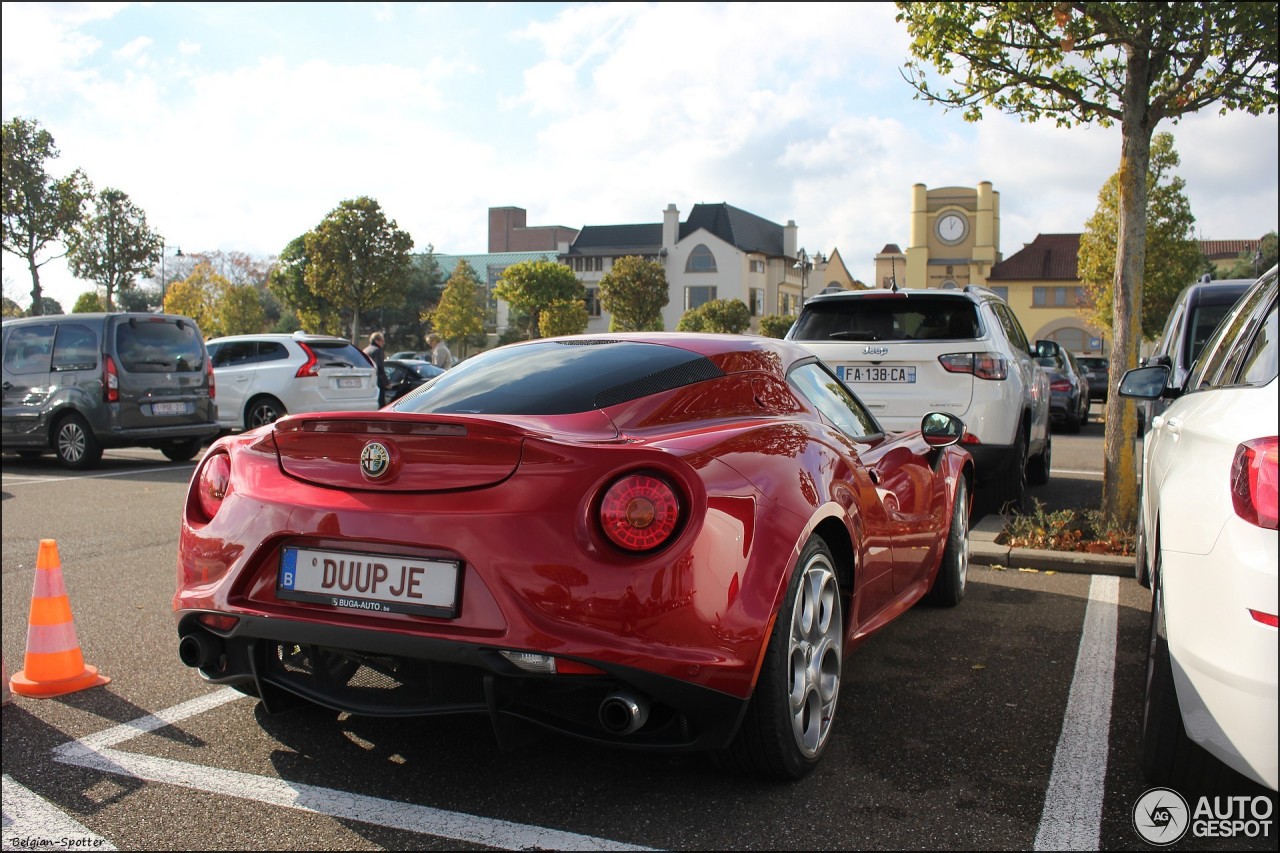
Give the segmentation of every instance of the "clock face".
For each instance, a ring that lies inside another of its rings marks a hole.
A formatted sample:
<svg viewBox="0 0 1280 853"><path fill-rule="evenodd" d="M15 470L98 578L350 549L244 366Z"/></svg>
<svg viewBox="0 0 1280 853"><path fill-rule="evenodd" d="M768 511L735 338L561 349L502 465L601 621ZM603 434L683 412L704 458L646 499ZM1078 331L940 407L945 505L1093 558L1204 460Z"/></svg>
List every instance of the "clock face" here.
<svg viewBox="0 0 1280 853"><path fill-rule="evenodd" d="M939 238L946 243L956 243L963 239L967 231L967 223L964 217L955 213L947 213L938 219L936 227Z"/></svg>

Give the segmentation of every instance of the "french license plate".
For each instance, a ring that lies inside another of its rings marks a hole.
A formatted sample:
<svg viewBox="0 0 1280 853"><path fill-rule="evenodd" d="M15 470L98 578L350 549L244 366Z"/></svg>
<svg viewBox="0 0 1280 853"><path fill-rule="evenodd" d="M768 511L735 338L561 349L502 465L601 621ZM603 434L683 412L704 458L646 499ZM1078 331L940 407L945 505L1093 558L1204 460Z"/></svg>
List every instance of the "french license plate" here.
<svg viewBox="0 0 1280 853"><path fill-rule="evenodd" d="M845 366L839 368L838 374L844 381L852 383L897 383L910 384L916 382L916 370L915 366L905 367L856 366Z"/></svg>
<svg viewBox="0 0 1280 853"><path fill-rule="evenodd" d="M418 559L401 556L287 547L282 552L276 593L280 598L313 602L340 608L375 613L408 613L444 617L455 617L458 607L459 564L451 561Z"/></svg>
<svg viewBox="0 0 1280 853"><path fill-rule="evenodd" d="M183 402L167 402L163 403L152 403L152 410L155 415L179 415L187 413L187 404Z"/></svg>
<svg viewBox="0 0 1280 853"><path fill-rule="evenodd" d="M361 380L357 377L341 377L337 379L337 388L357 388L361 387Z"/></svg>

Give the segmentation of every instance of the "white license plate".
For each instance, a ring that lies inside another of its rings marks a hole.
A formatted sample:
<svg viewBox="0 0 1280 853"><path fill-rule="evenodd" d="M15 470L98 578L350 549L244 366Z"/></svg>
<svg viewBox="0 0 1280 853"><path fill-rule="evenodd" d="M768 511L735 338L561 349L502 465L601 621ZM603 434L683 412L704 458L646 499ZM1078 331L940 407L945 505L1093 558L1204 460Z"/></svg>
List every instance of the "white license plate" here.
<svg viewBox="0 0 1280 853"><path fill-rule="evenodd" d="M852 383L897 383L910 384L916 382L916 367L845 366L839 368L838 374L844 381Z"/></svg>
<svg viewBox="0 0 1280 853"><path fill-rule="evenodd" d="M459 564L451 561L417 559L400 556L286 547L282 554L276 593L280 598L316 602L334 607L373 613L410 613L448 617L456 616L459 573Z"/></svg>
<svg viewBox="0 0 1280 853"><path fill-rule="evenodd" d="M152 404L152 410L155 415L178 415L187 413L187 404L182 402L168 402L166 403L156 403Z"/></svg>
<svg viewBox="0 0 1280 853"><path fill-rule="evenodd" d="M356 377L341 377L337 379L337 388L360 388L362 383L360 378Z"/></svg>

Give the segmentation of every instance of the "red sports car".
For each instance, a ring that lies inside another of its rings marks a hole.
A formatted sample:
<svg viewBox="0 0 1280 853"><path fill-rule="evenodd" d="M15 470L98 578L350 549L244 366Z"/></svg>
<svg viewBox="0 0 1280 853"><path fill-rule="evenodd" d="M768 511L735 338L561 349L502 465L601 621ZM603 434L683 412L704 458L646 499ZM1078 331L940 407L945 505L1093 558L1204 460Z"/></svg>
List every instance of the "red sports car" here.
<svg viewBox="0 0 1280 853"><path fill-rule="evenodd" d="M845 654L922 598L954 606L965 593L972 461L957 444L965 428L952 414L929 413L918 431L889 435L831 370L800 346L759 336L635 333L543 339L502 347L471 358L378 413L325 413L291 416L215 443L196 469L183 511L175 608L181 659L209 682L236 686L276 711L302 700L357 714L404 716L480 712L501 729L516 718L611 746L710 751L725 765L790 779L812 770L830 739Z"/></svg>

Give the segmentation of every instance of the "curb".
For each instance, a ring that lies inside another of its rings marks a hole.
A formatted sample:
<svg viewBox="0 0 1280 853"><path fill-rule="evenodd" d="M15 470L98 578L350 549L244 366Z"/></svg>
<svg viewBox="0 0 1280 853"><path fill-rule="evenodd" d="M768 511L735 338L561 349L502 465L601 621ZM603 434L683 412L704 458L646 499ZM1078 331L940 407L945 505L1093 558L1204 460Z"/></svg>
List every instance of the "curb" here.
<svg viewBox="0 0 1280 853"><path fill-rule="evenodd" d="M1004 519L997 515L988 515L970 530L970 564L975 565L998 566L1070 573L1099 574L1132 577L1134 573L1135 557L1011 547L995 542L1004 531Z"/></svg>

